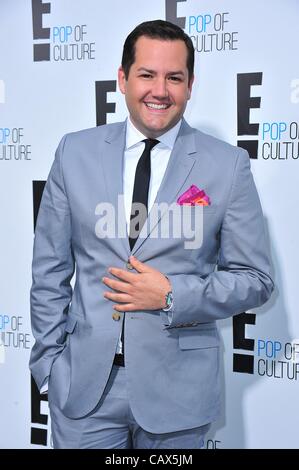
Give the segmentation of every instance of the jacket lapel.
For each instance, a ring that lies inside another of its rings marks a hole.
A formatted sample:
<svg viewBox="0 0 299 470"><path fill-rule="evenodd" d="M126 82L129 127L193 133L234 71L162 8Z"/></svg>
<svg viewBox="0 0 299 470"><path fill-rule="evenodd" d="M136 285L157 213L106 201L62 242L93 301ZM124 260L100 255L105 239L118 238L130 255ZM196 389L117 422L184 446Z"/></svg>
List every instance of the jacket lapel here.
<svg viewBox="0 0 299 470"><path fill-rule="evenodd" d="M181 127L167 166L163 179L155 200L156 204L167 203L165 208L161 210L159 216L155 222L149 227L147 223L154 209L150 211L149 216L144 225L131 253L133 254L140 250L140 248L161 219L161 218L167 211L169 205L175 201L183 185L191 171L195 161L194 154L197 154L194 135L194 131L183 118Z"/></svg>
<svg viewBox="0 0 299 470"><path fill-rule="evenodd" d="M126 228L125 210L123 196L123 182L124 160L124 156L126 137L126 120L117 126L113 127L105 138L104 147L104 157L102 160L102 168L107 190L108 202L110 202L115 212L116 235L122 244L127 254L130 253L130 248Z"/></svg>

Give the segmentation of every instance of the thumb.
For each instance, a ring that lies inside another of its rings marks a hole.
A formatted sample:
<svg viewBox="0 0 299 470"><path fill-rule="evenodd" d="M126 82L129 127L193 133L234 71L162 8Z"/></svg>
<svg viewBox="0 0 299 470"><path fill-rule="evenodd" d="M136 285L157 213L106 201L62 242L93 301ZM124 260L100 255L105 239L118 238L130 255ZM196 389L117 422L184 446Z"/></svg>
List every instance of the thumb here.
<svg viewBox="0 0 299 470"><path fill-rule="evenodd" d="M143 272L147 272L151 270L151 268L144 263L143 263L133 256L130 256L129 260L132 265L137 271L141 273Z"/></svg>

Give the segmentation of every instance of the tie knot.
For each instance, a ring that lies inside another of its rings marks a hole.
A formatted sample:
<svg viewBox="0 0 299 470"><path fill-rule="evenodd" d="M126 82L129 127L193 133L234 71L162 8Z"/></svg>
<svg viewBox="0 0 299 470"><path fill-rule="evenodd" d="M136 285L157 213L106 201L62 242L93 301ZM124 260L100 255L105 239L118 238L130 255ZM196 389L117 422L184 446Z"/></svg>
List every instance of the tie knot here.
<svg viewBox="0 0 299 470"><path fill-rule="evenodd" d="M143 142L145 142L145 150L150 151L151 151L153 147L159 143L159 140L153 139L144 139Z"/></svg>

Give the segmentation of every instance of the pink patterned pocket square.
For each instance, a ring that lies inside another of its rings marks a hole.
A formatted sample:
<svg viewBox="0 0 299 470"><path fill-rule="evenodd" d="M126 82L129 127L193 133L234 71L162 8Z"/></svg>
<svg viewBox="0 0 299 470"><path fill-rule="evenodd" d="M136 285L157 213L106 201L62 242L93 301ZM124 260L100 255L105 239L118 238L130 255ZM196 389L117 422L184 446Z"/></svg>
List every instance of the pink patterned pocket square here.
<svg viewBox="0 0 299 470"><path fill-rule="evenodd" d="M187 190L177 199L177 203L180 205L198 205L207 206L211 204L210 199L206 194L204 190L199 189L196 185L191 185L189 189Z"/></svg>

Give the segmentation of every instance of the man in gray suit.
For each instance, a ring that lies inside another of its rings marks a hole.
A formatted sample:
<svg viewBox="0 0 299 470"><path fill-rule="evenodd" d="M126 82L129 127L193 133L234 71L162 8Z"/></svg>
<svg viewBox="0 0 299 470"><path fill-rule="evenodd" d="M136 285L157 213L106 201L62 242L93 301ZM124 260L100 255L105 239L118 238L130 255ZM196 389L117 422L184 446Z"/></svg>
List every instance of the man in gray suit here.
<svg viewBox="0 0 299 470"><path fill-rule="evenodd" d="M191 128L182 117L193 86L194 49L190 39L178 26L158 20L138 25L126 40L118 78L121 92L125 95L129 116L126 122L107 125L66 135L60 143L43 195L36 227L33 264L33 283L31 291L32 327L36 340L30 360L31 371L40 390L48 390L54 446L60 448L201 448L205 432L220 413L219 342L216 321L261 305L270 297L273 288L267 251L262 211L250 169L250 161L246 152ZM76 269L74 290L69 283Z"/></svg>

